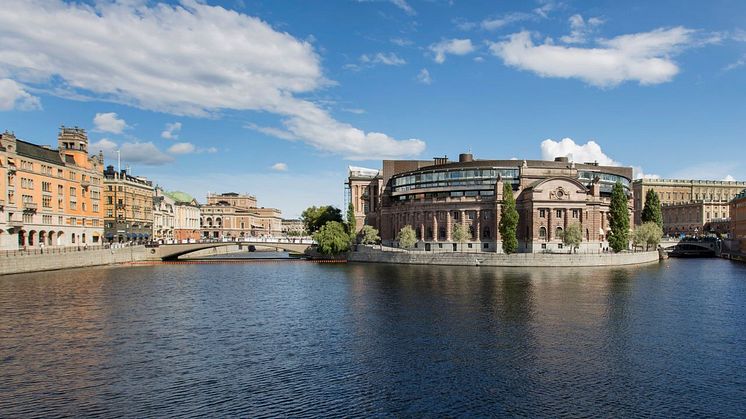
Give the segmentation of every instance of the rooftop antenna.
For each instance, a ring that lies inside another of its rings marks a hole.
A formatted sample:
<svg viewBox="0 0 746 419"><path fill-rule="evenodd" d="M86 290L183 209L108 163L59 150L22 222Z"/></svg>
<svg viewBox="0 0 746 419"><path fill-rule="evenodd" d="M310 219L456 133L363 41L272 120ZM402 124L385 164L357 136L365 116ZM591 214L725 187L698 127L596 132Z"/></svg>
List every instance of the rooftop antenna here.
<svg viewBox="0 0 746 419"><path fill-rule="evenodd" d="M121 174L121 164L120 151L119 149L116 151L117 153L118 170Z"/></svg>

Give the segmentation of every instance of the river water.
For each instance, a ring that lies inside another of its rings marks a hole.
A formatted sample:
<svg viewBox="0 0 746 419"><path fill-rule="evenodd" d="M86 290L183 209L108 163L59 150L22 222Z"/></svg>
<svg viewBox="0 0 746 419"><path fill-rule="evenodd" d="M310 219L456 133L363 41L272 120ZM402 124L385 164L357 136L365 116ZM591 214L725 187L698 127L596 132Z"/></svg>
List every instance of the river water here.
<svg viewBox="0 0 746 419"><path fill-rule="evenodd" d="M137 417L404 416L583 416L744 417L746 413L746 265L715 259L670 260L651 266L608 269L508 269L477 267L407 266L363 264L318 264L301 261L260 261L248 263L164 265L85 269L0 277L0 417L104 415Z"/></svg>

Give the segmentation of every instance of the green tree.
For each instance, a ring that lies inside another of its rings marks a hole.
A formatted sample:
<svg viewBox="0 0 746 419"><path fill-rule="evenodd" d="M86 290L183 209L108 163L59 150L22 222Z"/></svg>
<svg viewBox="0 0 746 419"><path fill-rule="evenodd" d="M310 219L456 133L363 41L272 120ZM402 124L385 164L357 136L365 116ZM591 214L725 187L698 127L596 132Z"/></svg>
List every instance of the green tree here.
<svg viewBox="0 0 746 419"><path fill-rule="evenodd" d="M307 232L312 235L328 222L333 221L342 222L341 210L332 206L319 206L321 207L312 206L303 211L301 215L301 219L305 226Z"/></svg>
<svg viewBox="0 0 746 419"><path fill-rule="evenodd" d="M461 250L463 250L463 244L471 238L468 229L464 225L460 223L455 223L452 228L452 240L461 244Z"/></svg>
<svg viewBox="0 0 746 419"><path fill-rule="evenodd" d="M335 255L349 250L350 244L350 239L343 224L337 221L329 221L313 234L313 238L318 245L318 249L320 253L328 255Z"/></svg>
<svg viewBox="0 0 746 419"><path fill-rule="evenodd" d="M653 222L658 225L661 230L663 229L663 222L661 205L659 197L653 189L649 189L646 194L644 207L641 216L642 223Z"/></svg>
<svg viewBox="0 0 746 419"><path fill-rule="evenodd" d="M654 222L647 222L635 228L632 237L634 246L639 247L645 246L645 250L649 250L651 247L655 248L660 242L663 232L661 228Z"/></svg>
<svg viewBox="0 0 746 419"><path fill-rule="evenodd" d="M571 249L571 251L576 251L582 241L582 229L579 223L575 223L568 226L562 233L562 237L563 243Z"/></svg>
<svg viewBox="0 0 746 419"><path fill-rule="evenodd" d="M360 241L363 244L374 244L379 243L380 239L378 230L373 227L368 225L364 225L361 230L360 235L361 238Z"/></svg>
<svg viewBox="0 0 746 419"><path fill-rule="evenodd" d="M347 230L349 235L354 238L357 232L356 223L356 219L354 213L354 207L351 202L348 207L346 216L347 220Z"/></svg>
<svg viewBox="0 0 746 419"><path fill-rule="evenodd" d="M415 232L411 225L406 225L401 229L397 235L397 241L399 242L399 246L403 248L410 248L414 246L417 240Z"/></svg>
<svg viewBox="0 0 746 419"><path fill-rule="evenodd" d="M517 236L517 228L519 219L519 215L516 209L515 199L513 195L512 187L510 183L504 183L503 188L503 201L501 209L501 217L499 223L499 231L501 235L503 251L507 254L514 253L517 249L518 245Z"/></svg>
<svg viewBox="0 0 746 419"><path fill-rule="evenodd" d="M628 248L629 241L629 227L630 223L629 219L628 202L627 196L621 183L617 182L613 187L609 215L609 222L610 226L609 243L614 252L619 252Z"/></svg>

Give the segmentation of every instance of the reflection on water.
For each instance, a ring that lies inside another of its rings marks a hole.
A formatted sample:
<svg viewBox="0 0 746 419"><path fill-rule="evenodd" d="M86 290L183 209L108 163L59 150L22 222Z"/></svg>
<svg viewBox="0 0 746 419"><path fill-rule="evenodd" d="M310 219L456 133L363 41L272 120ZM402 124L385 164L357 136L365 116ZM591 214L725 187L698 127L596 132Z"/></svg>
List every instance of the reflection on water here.
<svg viewBox="0 0 746 419"><path fill-rule="evenodd" d="M367 416L383 413L399 416L488 415L550 416L743 416L746 393L746 266L712 258L708 260L671 260L659 265L618 269L525 269L290 262L213 265L172 265L93 269L0 277L0 393L0 416L58 415L157 416Z"/></svg>

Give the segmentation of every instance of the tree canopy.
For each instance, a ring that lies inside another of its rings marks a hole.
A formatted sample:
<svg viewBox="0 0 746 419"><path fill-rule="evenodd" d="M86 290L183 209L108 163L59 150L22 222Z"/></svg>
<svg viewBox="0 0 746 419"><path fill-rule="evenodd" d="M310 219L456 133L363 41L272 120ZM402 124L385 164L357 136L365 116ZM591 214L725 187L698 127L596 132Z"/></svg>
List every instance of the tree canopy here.
<svg viewBox="0 0 746 419"><path fill-rule="evenodd" d="M417 240L415 230L409 225L405 225L399 232L397 236L397 241L399 242L399 246L403 248L409 248L413 247Z"/></svg>
<svg viewBox="0 0 746 419"><path fill-rule="evenodd" d="M457 223L452 226L452 240L462 244L469 240L471 237L468 230L462 223Z"/></svg>
<svg viewBox="0 0 746 419"><path fill-rule="evenodd" d="M354 212L354 207L352 203L349 203L346 216L347 220L347 228L348 234L352 237L356 236L357 231L356 224L356 220Z"/></svg>
<svg viewBox="0 0 746 419"><path fill-rule="evenodd" d="M629 240L629 224L630 226L627 196L621 183L617 181L612 190L609 218L610 229L611 229L608 240L610 245L614 252L619 252L628 248Z"/></svg>
<svg viewBox="0 0 746 419"><path fill-rule="evenodd" d="M368 225L364 225L361 230L360 235L360 242L363 244L374 244L379 243L380 239L378 230L373 227Z"/></svg>
<svg viewBox="0 0 746 419"><path fill-rule="evenodd" d="M663 231L663 222L661 204L658 194L653 189L649 189L646 194L644 207L641 214L641 219L642 223L652 222L658 225L658 227Z"/></svg>
<svg viewBox="0 0 746 419"><path fill-rule="evenodd" d="M651 247L655 248L660 242L663 232L661 228L656 223L651 221L652 222L647 222L637 227L634 231L632 236L634 245L638 247L644 246L647 251Z"/></svg>
<svg viewBox="0 0 746 419"><path fill-rule="evenodd" d="M577 250L582 241L582 229L579 223L575 223L568 226L562 233L562 238L563 242L566 246L570 247L571 251Z"/></svg>
<svg viewBox="0 0 746 419"><path fill-rule="evenodd" d="M346 231L345 227L341 222L335 221L329 221L313 234L313 238L318 245L318 249L320 253L328 255L335 255L349 250L350 244L350 238Z"/></svg>
<svg viewBox="0 0 746 419"><path fill-rule="evenodd" d="M503 251L507 254L514 253L517 249L518 245L517 236L517 228L519 219L519 215L516 209L515 199L513 195L512 186L510 183L504 183L503 188L503 201L501 209L501 214L499 224L499 230L502 240L502 245Z"/></svg>
<svg viewBox="0 0 746 419"><path fill-rule="evenodd" d="M301 215L301 219L305 226L306 231L310 234L313 234L328 222L333 221L341 223L342 219L341 210L332 206L319 206L321 207L312 206L303 211Z"/></svg>

